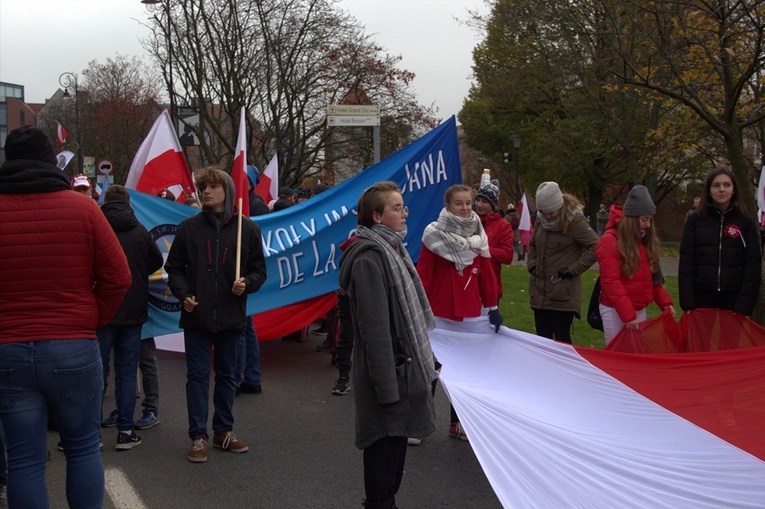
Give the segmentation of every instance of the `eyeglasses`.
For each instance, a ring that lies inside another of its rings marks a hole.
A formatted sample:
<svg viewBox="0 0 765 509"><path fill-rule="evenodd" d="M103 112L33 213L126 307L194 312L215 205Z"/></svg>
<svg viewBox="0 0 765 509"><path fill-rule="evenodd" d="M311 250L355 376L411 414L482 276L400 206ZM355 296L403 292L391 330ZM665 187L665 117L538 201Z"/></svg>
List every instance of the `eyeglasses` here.
<svg viewBox="0 0 765 509"><path fill-rule="evenodd" d="M390 211L391 210L397 213L400 217L404 217L408 215L409 211L408 207L406 206L396 205L398 206L391 207Z"/></svg>

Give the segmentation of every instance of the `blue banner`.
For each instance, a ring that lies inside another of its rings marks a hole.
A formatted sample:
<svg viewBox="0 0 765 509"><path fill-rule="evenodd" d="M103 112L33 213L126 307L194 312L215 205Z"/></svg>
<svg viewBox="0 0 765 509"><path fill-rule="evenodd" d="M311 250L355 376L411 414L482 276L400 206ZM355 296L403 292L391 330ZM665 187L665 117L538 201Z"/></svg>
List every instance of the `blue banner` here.
<svg viewBox="0 0 765 509"><path fill-rule="evenodd" d="M372 167L316 196L288 209L253 218L261 227L268 276L265 285L248 299L247 313L253 314L277 308L331 292L338 288L337 273L341 252L338 246L355 233L357 201L363 191L374 183L389 180L398 183L408 208L406 246L413 260L417 260L424 228L437 217L442 207L445 190L450 186L462 182L462 175L455 118L451 117L436 129ZM163 199L131 190L131 202L137 218L149 231L166 257L172 244L178 223L198 210ZM143 327L143 337L151 337L178 331L180 304L167 288L165 272L158 272L151 277L149 320Z"/></svg>

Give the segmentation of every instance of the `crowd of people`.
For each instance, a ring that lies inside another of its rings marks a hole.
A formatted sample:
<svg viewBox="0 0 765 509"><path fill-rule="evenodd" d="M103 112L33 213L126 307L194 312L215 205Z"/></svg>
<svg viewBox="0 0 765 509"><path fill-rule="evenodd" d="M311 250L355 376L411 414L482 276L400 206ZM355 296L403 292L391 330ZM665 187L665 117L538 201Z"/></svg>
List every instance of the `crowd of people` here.
<svg viewBox="0 0 765 509"><path fill-rule="evenodd" d="M249 446L234 434L234 404L237 393L262 393L259 343L253 322L246 312L247 297L260 289L267 277L260 229L256 220L242 218L241 233L237 229L234 183L227 172L212 166L196 173L198 196L185 202L199 211L180 223L166 261L133 212L128 191L118 184L105 189L101 208L93 198L93 183L85 174L69 179L56 166L55 152L46 135L38 129L24 126L8 134L5 147L6 161L0 168L0 369L1 421L7 450L7 496L10 507L46 507L47 495L44 475L50 414L67 461L67 499L72 507L99 507L103 502L102 428L118 428L114 448L123 452L142 444L136 432L159 424L159 378L154 338L141 339L142 325L148 319L148 278L165 266L169 289L182 305L179 324L184 336L189 449L185 455L190 463L205 463L209 445L234 453L248 452ZM434 396L441 366L431 350L428 331L445 324L479 320L498 333L505 320L498 306L503 295L502 266L525 260L529 276L529 301L538 335L570 344L573 319L581 316L582 295L581 274L598 261L602 288L598 302L607 344L624 328L637 329L651 303L674 314L675 306L663 284L655 205L646 186L634 185L622 205L600 206L593 229L580 201L553 182L542 182L535 192L536 214L530 231L520 232L516 203L501 209L499 183L494 179L476 189L461 183L447 188L438 217L424 229L418 263L414 264L403 244L409 211L395 182L380 182L365 190L358 201L356 235L340 245L338 304L326 319L327 340L316 350L331 352L339 374L331 393L342 396L353 392L355 404L355 445L363 451L365 508L392 509L403 478L408 445L417 445L437 430ZM679 292L681 309L716 308L751 316L759 294L761 250L758 228L739 196L735 175L725 168L710 173L698 200L686 218L680 249ZM260 175L255 167L247 167L250 217L281 211L328 189L323 183L309 189L280 188L278 198L267 204L255 191ZM470 441L453 406L447 434L460 441ZM106 412L102 405L112 364L116 408ZM144 390L141 418L134 419L139 370ZM212 431L208 428L211 366L214 372ZM47 270L65 257L69 271ZM176 202L174 193L166 188L158 196Z"/></svg>

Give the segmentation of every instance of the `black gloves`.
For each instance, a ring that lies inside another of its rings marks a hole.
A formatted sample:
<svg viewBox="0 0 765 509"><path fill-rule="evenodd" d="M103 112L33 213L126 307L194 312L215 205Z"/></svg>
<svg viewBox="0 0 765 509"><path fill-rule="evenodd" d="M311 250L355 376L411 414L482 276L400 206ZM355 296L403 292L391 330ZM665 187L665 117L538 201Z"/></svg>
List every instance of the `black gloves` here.
<svg viewBox="0 0 765 509"><path fill-rule="evenodd" d="M536 266L532 266L528 267L528 272L532 275L536 275Z"/></svg>
<svg viewBox="0 0 765 509"><path fill-rule="evenodd" d="M570 279L574 277L573 273L566 267L567 268L563 268L558 271L558 276L562 279Z"/></svg>
<svg viewBox="0 0 765 509"><path fill-rule="evenodd" d="M495 326L495 333L499 331L499 329L503 322L503 318L498 309L495 309L488 312L489 322Z"/></svg>

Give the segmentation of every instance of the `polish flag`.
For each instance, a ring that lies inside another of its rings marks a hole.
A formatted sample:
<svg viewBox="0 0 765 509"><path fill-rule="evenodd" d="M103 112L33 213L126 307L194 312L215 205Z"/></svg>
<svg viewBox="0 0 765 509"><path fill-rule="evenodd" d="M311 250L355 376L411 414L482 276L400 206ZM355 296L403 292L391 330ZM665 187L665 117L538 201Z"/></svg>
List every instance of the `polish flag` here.
<svg viewBox="0 0 765 509"><path fill-rule="evenodd" d="M182 186L182 192L176 194L176 201L182 203L187 199L194 196L194 183L168 112L163 110L139 148L133 160L126 183L124 187L157 196L166 188L178 185Z"/></svg>
<svg viewBox="0 0 765 509"><path fill-rule="evenodd" d="M580 507L609 509L656 508L718 509L723 508L762 508L765 500L765 441L762 434L762 417L765 413L765 347L687 354L625 354L578 347L502 327L497 335L487 322L451 322L437 318L437 328L430 333L432 347L443 368L440 377L486 475L504 508L547 508Z"/></svg>
<svg viewBox="0 0 765 509"><path fill-rule="evenodd" d="M65 143L67 138L68 134L67 130L59 123L57 121L57 146L60 147Z"/></svg>
<svg viewBox="0 0 765 509"><path fill-rule="evenodd" d="M527 202L526 194L524 193L522 197L520 206L521 210L521 214L518 229L524 231L531 231L531 226L530 215Z"/></svg>
<svg viewBox="0 0 765 509"><path fill-rule="evenodd" d="M249 187L246 170L246 136L245 107L241 108L239 130L232 169L231 176L236 188L235 203L238 207L240 197L241 199L241 212L244 217L250 217L248 191Z"/></svg>
<svg viewBox="0 0 765 509"><path fill-rule="evenodd" d="M261 175L261 179L255 188L255 192L262 197L267 204L278 197L279 182L278 161L277 155L275 153L265 170Z"/></svg>

